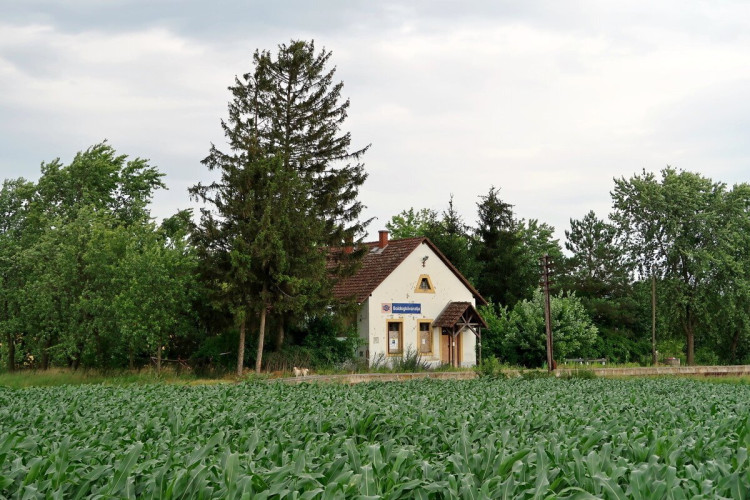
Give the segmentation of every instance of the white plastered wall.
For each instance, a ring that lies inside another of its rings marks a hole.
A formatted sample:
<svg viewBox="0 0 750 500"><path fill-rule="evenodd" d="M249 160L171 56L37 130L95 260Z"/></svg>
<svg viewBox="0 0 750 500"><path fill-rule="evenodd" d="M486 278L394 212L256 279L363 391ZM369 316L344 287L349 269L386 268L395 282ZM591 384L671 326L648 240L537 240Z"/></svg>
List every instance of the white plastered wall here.
<svg viewBox="0 0 750 500"><path fill-rule="evenodd" d="M475 305L473 294L443 262L428 245L423 243L412 252L373 292L369 298L362 305L358 320L360 336L367 339L367 345L362 349L369 353L369 360L390 359L387 353L387 321L392 320L403 320L403 349L405 353L409 346L414 350L418 348L418 320L434 321L449 302L469 302ZM466 330L461 333L461 366L474 366L476 362L476 336L470 331ZM382 304L417 303L421 305L421 314L395 314L382 312ZM441 331L433 328L431 355L422 355L423 360L433 365L440 365L440 351ZM423 274L429 275L435 293L425 293L415 292L419 278Z"/></svg>

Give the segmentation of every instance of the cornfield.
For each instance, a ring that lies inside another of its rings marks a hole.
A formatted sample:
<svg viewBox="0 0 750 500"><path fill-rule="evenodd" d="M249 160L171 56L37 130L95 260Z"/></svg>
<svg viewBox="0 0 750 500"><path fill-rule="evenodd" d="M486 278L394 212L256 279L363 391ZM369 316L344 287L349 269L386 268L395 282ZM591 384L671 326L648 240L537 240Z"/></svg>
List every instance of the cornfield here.
<svg viewBox="0 0 750 500"><path fill-rule="evenodd" d="M194 387L157 385L114 387L100 385L13 390L0 388L0 498L292 498L616 498L747 498L750 493L750 420L750 386L671 379L650 380L554 379L496 381L480 380L463 381L418 381L403 383L292 386L265 383Z"/></svg>

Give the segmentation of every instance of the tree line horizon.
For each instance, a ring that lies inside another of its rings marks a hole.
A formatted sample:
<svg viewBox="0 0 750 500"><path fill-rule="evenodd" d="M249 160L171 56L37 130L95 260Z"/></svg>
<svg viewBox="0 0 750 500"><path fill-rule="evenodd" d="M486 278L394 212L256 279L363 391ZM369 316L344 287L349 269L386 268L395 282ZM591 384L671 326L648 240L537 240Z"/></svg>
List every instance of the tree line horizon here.
<svg viewBox="0 0 750 500"><path fill-rule="evenodd" d="M204 370L235 370L240 375L251 362L257 370L290 369L292 365L358 367L354 352L359 340L349 320L357 306L331 297L332 283L354 271L364 253L360 248L331 265L322 249L362 242L369 222L361 220L359 189L368 177L362 160L370 145L352 149L350 134L343 129L350 102L342 97L343 82L335 82L330 51L316 49L313 41L293 40L276 51L255 51L249 72L234 78L226 117L220 121L227 145L211 145L203 165L220 176L210 184L197 183L188 190L191 198L202 203L199 215L183 209L157 224L149 211L154 192L165 187L162 173L145 160L120 154L106 141L79 152L67 166L58 159L43 164L38 182L6 178L0 191L0 350L5 370L59 366L97 368L134 368L176 361ZM406 206L385 225L394 239L417 236L428 237L491 304L479 308L490 327L483 335L483 352L505 363L534 367L544 363L544 330L538 259L548 253L556 263L552 312L556 359L602 357L621 363L646 363L651 361L651 285L657 284L657 346L662 355L684 356L688 364L750 363L750 185L742 183L731 187L700 175L667 167L657 174L647 172L614 180L611 213L601 220L592 210L581 219L571 219L563 246L553 235L555 229L543 222L519 218L494 185L478 198L476 223L468 225L454 209L452 194L444 211Z"/></svg>

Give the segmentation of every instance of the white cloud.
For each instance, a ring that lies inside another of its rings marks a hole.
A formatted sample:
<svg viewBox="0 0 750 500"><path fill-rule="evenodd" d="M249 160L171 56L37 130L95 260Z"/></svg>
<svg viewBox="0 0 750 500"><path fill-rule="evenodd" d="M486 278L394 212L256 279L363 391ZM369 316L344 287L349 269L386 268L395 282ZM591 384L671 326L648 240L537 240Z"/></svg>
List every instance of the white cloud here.
<svg viewBox="0 0 750 500"><path fill-rule="evenodd" d="M370 176L361 193L369 216L378 216L373 233L397 212L410 206L444 209L451 193L467 221L474 222L477 198L495 184L521 218L536 218L554 225L561 237L570 217L579 218L592 208L605 216L613 178L672 165L697 170L718 180L747 180L747 82L750 77L750 7L740 2L719 4L634 2L616 5L598 2L525 2L519 6L475 1L458 6L440 2L351 2L345 10L335 4L299 4L275 8L233 4L226 14L191 3L170 12L160 3L153 15L113 1L99 23L67 17L48 6L51 15L20 15L0 26L0 174L36 176L39 161L72 154L106 137L123 153L149 157L166 172L171 191L157 198L159 216L187 203L186 186L209 176L200 163L211 141L222 143L219 119L225 116L233 76L248 71L252 51L296 38L315 38L318 47L330 48L351 105L348 123L355 147L374 144L364 159ZM87 20L97 17L96 4L91 4Z"/></svg>

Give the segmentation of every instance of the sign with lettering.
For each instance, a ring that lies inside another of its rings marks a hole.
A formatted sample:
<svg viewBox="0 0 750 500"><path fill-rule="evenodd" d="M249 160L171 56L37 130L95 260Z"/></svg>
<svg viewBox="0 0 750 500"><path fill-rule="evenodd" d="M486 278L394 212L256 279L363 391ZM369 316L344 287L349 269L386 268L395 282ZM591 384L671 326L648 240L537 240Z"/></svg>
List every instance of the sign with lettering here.
<svg viewBox="0 0 750 500"><path fill-rule="evenodd" d="M416 303L393 303L391 307L393 314L421 314L421 304Z"/></svg>

